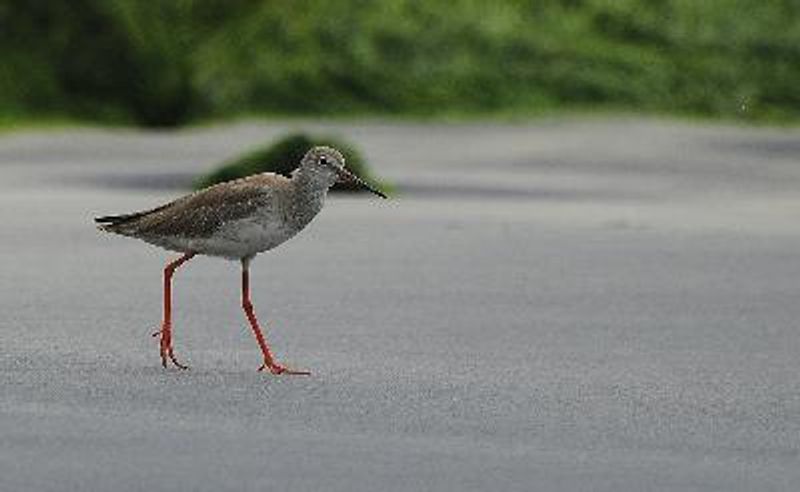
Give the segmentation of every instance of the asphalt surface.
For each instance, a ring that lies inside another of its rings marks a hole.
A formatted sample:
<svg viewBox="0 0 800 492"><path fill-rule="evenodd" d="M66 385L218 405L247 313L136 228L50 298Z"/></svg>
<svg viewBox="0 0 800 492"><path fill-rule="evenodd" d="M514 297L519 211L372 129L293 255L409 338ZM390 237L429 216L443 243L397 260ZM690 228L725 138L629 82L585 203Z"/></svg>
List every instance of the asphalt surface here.
<svg viewBox="0 0 800 492"><path fill-rule="evenodd" d="M796 491L800 477L800 131L789 129L758 129L625 119L545 121L528 125L466 125L247 123L172 133L84 130L13 133L0 136L0 473L0 491L140 490L513 491ZM280 362L314 371L312 377L276 377L256 372L260 355L238 305L238 264L199 257L178 272L175 285L175 351L191 370L162 370L152 332L160 319L161 269L169 254L138 241L101 234L91 224L92 216L147 208L178 195L192 177L226 158L292 128L307 128L348 137L365 150L377 173L399 185L399 196L387 202L365 197L334 197L305 232L252 264L254 300Z"/></svg>

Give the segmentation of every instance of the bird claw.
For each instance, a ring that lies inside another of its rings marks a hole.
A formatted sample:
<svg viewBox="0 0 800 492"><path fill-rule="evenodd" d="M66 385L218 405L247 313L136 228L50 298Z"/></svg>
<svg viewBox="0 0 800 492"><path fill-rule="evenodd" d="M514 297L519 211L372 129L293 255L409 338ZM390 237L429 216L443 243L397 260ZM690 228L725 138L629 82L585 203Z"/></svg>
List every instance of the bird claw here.
<svg viewBox="0 0 800 492"><path fill-rule="evenodd" d="M183 364L177 361L176 357L172 354L170 349L168 355L169 359L172 363L175 366L179 369L184 370L188 370L189 366ZM167 369L167 362L166 357L162 356L162 366Z"/></svg>
<svg viewBox="0 0 800 492"><path fill-rule="evenodd" d="M302 370L293 370L281 365L274 363L266 363L266 362L260 366L258 370L259 371L269 370L272 374L278 375L282 374L291 375L309 375L312 373L310 371Z"/></svg>
<svg viewBox="0 0 800 492"><path fill-rule="evenodd" d="M189 369L189 367L179 362L174 354L171 342L171 335L169 331L162 329L152 334L153 337L161 335L160 344L160 354L162 362L162 367L167 368L168 366L168 359L176 368L183 370Z"/></svg>

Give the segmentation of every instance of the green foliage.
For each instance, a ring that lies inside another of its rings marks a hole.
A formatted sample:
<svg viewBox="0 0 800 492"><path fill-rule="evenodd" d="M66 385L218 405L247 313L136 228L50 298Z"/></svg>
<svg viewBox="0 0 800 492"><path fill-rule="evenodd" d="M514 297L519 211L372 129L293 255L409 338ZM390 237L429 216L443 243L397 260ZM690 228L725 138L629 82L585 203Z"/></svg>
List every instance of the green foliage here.
<svg viewBox="0 0 800 492"><path fill-rule="evenodd" d="M64 113L103 120L128 119L147 125L177 125L195 118L245 113L275 113L340 114L367 113L427 115L502 112L532 113L556 107L600 107L698 114L748 120L798 118L800 110L800 4L795 0L722 0L711 2L688 0L499 0L491 2L476 0L344 0L337 2L316 0L74 0L70 2L5 0L0 6L0 113Z"/></svg>
<svg viewBox="0 0 800 492"><path fill-rule="evenodd" d="M150 126L173 126L187 121L194 98L188 51L189 41L184 33L192 32L191 2L141 2L134 0L84 0L32 2L25 0L5 0L0 9L0 53L6 62L0 70L0 92L7 97L0 100L0 111L19 109L34 113L67 114L99 119L132 119L139 123Z"/></svg>
<svg viewBox="0 0 800 492"><path fill-rule="evenodd" d="M288 135L269 145L251 151L240 157L225 162L215 171L198 179L195 188L200 189L205 187L258 173L271 172L289 177L307 151L314 146L323 145L333 147L340 151L345 157L347 168L368 183L385 191L390 187L374 178L361 154L351 145L337 139L325 137L319 138L302 133ZM336 191L344 191L355 192L364 190L350 183L337 183L332 189Z"/></svg>

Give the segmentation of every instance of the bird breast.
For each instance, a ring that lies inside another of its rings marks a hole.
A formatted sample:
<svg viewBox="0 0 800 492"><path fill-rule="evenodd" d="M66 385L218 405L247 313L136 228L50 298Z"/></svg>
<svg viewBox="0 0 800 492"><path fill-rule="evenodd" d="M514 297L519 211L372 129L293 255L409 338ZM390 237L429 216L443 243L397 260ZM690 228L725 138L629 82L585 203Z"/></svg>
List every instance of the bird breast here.
<svg viewBox="0 0 800 492"><path fill-rule="evenodd" d="M321 210L324 200L324 193L319 194L302 194L294 199L272 204L259 209L251 216L227 222L209 237L196 240L189 246L192 250L212 255L233 258L245 258L274 248L294 236L307 225Z"/></svg>
<svg viewBox="0 0 800 492"><path fill-rule="evenodd" d="M208 241L213 244L208 245L213 249L225 250L224 256L229 256L239 258L245 257L269 250L281 244L296 234L298 230L280 216L269 215L245 218L228 223L215 233Z"/></svg>

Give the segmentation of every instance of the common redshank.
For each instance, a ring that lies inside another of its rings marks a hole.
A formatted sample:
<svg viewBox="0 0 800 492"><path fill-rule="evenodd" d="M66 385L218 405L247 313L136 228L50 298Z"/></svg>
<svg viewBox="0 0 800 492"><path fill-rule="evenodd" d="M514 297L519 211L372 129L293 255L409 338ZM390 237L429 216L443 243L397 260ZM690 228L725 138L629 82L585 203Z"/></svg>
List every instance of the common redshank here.
<svg viewBox="0 0 800 492"><path fill-rule="evenodd" d="M177 199L169 203L146 211L94 218L100 230L140 239L183 255L166 265L163 276L163 318L160 330L152 335L160 337L160 355L165 369L169 359L177 368L186 369L175 357L172 344L171 293L171 280L176 269L198 254L239 260L242 268L242 307L265 360L258 371L267 369L274 374L290 374L309 375L309 371L293 370L277 363L262 332L251 301L249 283L249 263L258 254L272 249L288 240L309 224L322 209L329 188L337 182L353 182L383 198L388 197L345 168L345 159L337 149L321 146L310 149L303 157L298 167L289 178L271 173L263 173L215 185Z"/></svg>

